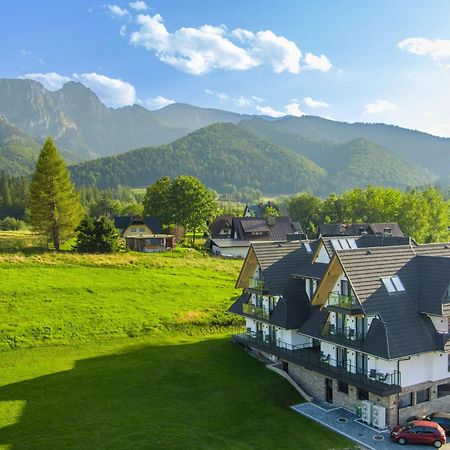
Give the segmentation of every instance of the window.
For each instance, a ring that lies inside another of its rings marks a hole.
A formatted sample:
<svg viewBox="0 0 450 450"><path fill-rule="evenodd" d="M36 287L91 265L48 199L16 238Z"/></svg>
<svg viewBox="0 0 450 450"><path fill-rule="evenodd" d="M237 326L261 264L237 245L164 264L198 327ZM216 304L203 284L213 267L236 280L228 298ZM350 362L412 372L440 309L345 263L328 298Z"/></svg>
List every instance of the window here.
<svg viewBox="0 0 450 450"><path fill-rule="evenodd" d="M391 228L384 228L383 231L383 235L386 236L392 236L392 233Z"/></svg>
<svg viewBox="0 0 450 450"><path fill-rule="evenodd" d="M450 395L450 383L445 383L447 384L442 384L437 386L437 397L439 398Z"/></svg>
<svg viewBox="0 0 450 450"><path fill-rule="evenodd" d="M312 251L311 247L309 243L304 243L305 248L308 254L311 254L312 252Z"/></svg>
<svg viewBox="0 0 450 450"><path fill-rule="evenodd" d="M367 400L369 399L369 395L368 391L366 391L362 389L358 389L358 400Z"/></svg>
<svg viewBox="0 0 450 450"><path fill-rule="evenodd" d="M340 381L338 381L338 391L343 393L348 394L348 384Z"/></svg>
<svg viewBox="0 0 450 450"><path fill-rule="evenodd" d="M342 280L341 281L341 295L349 296L350 294L350 286L348 280L344 279Z"/></svg>
<svg viewBox="0 0 450 450"><path fill-rule="evenodd" d="M134 227L132 227L131 230L131 232L135 232L138 230Z"/></svg>
<svg viewBox="0 0 450 450"><path fill-rule="evenodd" d="M408 407L412 405L412 393L409 393L405 394L399 395L399 408L403 408Z"/></svg>
<svg viewBox="0 0 450 450"><path fill-rule="evenodd" d="M139 228L139 232L143 233L144 231L145 233L145 228Z"/></svg>
<svg viewBox="0 0 450 450"><path fill-rule="evenodd" d="M387 277L382 277L381 279L388 293L393 293L405 291L403 284L398 276L396 275L397 276Z"/></svg>
<svg viewBox="0 0 450 450"><path fill-rule="evenodd" d="M444 301L449 302L450 302L450 283L447 287L446 291L444 295Z"/></svg>
<svg viewBox="0 0 450 450"><path fill-rule="evenodd" d="M416 404L423 403L429 401L430 397L430 389L428 388L426 389L420 390L416 392Z"/></svg>
<svg viewBox="0 0 450 450"><path fill-rule="evenodd" d="M341 250L356 249L357 247L356 242L354 238L340 238L338 239L331 239L331 242L335 250Z"/></svg>
<svg viewBox="0 0 450 450"><path fill-rule="evenodd" d="M450 372L450 354L448 354L448 372Z"/></svg>

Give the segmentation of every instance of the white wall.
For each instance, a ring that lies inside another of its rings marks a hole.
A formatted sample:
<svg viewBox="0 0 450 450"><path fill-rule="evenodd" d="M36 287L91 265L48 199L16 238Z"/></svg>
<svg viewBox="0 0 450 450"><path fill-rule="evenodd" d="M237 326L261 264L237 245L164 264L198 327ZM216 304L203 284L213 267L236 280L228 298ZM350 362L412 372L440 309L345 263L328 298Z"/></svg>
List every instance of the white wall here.
<svg viewBox="0 0 450 450"><path fill-rule="evenodd" d="M330 355L331 360L332 358L331 364L334 365L335 365L336 355L336 346L331 345L333 344L327 343L322 341L321 344L321 350L323 353L324 357L327 357L327 355Z"/></svg>
<svg viewBox="0 0 450 450"><path fill-rule="evenodd" d="M326 249L325 246L322 245L322 246L316 259L315 262L322 263L328 263L330 262L330 258Z"/></svg>
<svg viewBox="0 0 450 450"><path fill-rule="evenodd" d="M245 258L248 250L248 247L231 247L221 248L213 244L212 247L212 252L217 255L237 256L243 258Z"/></svg>
<svg viewBox="0 0 450 450"><path fill-rule="evenodd" d="M256 332L256 321L248 318L246 318L246 328L250 328L252 332Z"/></svg>
<svg viewBox="0 0 450 450"><path fill-rule="evenodd" d="M400 362L401 382L403 387L409 386L426 381L436 381L450 377L448 370L448 356L446 353L434 352L417 356L413 356L408 360L401 360Z"/></svg>
<svg viewBox="0 0 450 450"><path fill-rule="evenodd" d="M445 317L433 316L428 316L431 320L437 331L440 332L447 333L448 331L448 319L445 315Z"/></svg>

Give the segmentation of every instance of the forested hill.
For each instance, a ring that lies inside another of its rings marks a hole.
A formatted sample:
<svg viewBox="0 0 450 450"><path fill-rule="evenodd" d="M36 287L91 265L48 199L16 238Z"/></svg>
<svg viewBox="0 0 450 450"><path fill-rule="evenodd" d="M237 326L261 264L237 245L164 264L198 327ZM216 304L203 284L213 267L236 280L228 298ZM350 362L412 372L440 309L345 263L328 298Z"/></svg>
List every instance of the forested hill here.
<svg viewBox="0 0 450 450"><path fill-rule="evenodd" d="M9 174L17 175L27 175L31 173L33 169L39 153L40 148L37 142L20 130L12 125L5 117L0 114L0 170L4 171Z"/></svg>
<svg viewBox="0 0 450 450"><path fill-rule="evenodd" d="M264 138L274 142L279 142L280 134L284 135L283 139L290 139L292 143L298 140L308 140L312 142L328 141L342 144L355 139L365 139L381 146L403 159L427 169L439 176L447 176L450 172L450 139L438 137L425 133L396 126L379 123L375 124L365 123L348 123L325 119L320 117L310 116L295 117L289 116L273 121L245 120L240 123L243 128L260 133ZM282 145L288 145L284 140Z"/></svg>
<svg viewBox="0 0 450 450"><path fill-rule="evenodd" d="M162 176L192 175L197 177L208 186L219 191L227 190L231 184L239 189L248 186L259 189L265 193L289 193L305 190L320 194L326 194L332 191L341 191L349 187L363 187L369 184L402 187L427 184L433 177L426 171L402 160L380 146L360 139L343 144L321 143L321 166L302 155L300 149L290 150L270 142L233 124L214 124L199 130L168 145L151 148L143 148L120 155L82 163L71 167L73 180L79 185L94 185L102 188L123 185L134 187L146 186ZM308 152L314 157L310 147Z"/></svg>
<svg viewBox="0 0 450 450"><path fill-rule="evenodd" d="M246 186L257 188L266 193L294 192L304 190L320 190L321 183L325 178L326 172L310 160L296 153L266 141L232 124L214 124L199 130L170 144L152 148L143 148L112 157L108 157L71 166L73 180L79 185L95 185L99 187L111 187L119 184L136 187L146 186L163 176L193 175L201 179L207 186L220 191L232 184L239 188Z"/></svg>

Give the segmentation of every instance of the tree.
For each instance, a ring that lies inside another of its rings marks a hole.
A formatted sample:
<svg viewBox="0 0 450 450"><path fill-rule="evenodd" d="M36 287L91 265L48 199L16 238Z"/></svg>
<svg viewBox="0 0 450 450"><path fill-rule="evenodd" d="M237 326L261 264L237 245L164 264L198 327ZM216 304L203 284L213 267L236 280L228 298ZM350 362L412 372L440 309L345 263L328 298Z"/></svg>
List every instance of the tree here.
<svg viewBox="0 0 450 450"><path fill-rule="evenodd" d="M152 185L148 187L144 201L144 214L146 215L159 217L163 226L167 229L173 226L180 226L193 233L193 243L195 240L197 231L206 231L207 223L212 220L218 215L219 211L217 200L212 192L205 187L197 178L190 176L179 176L171 181L169 177L161 178Z"/></svg>
<svg viewBox="0 0 450 450"><path fill-rule="evenodd" d="M219 213L218 203L212 192L207 189L197 178L190 176L179 176L172 181L170 192L170 203L172 206L174 223L183 227L187 231L193 232L193 244L195 242L197 230L205 231L207 227L207 223L213 220Z"/></svg>
<svg viewBox="0 0 450 450"><path fill-rule="evenodd" d="M66 165L50 136L45 142L37 162L36 169L31 181L27 204L31 225L36 232L44 235L53 242L55 249L59 251L61 242L70 237L79 223L82 210L78 196L71 181Z"/></svg>
<svg viewBox="0 0 450 450"><path fill-rule="evenodd" d="M90 216L85 216L76 230L77 232L77 241L74 249L82 253L109 253L116 252L119 246L118 242L119 236L117 231L112 221L106 217L103 216L94 221Z"/></svg>
<svg viewBox="0 0 450 450"><path fill-rule="evenodd" d="M162 225L167 228L174 224L175 224L173 217L173 209L171 204L170 193L171 187L172 185L169 176L161 178L151 185L147 187L145 196L143 201L144 209L144 215L149 216L159 217Z"/></svg>
<svg viewBox="0 0 450 450"><path fill-rule="evenodd" d="M305 233L309 235L314 235L317 231L317 225L319 224L320 216L321 200L310 193L301 193L291 198L288 204L289 214L292 220L300 223Z"/></svg>

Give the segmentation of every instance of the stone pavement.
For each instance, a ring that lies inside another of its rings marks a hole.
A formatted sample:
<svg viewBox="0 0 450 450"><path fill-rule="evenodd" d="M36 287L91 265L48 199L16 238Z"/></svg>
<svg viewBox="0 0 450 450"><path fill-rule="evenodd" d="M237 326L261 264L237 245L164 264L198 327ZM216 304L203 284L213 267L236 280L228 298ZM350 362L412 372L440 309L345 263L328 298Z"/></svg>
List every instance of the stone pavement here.
<svg viewBox="0 0 450 450"><path fill-rule="evenodd" d="M408 445L402 447L398 444L391 441L389 430L379 431L369 426L358 421L358 416L354 413L344 408L326 404L316 403L305 403L292 406L293 410L323 425L344 436L358 444L364 448L371 450L399 450L403 447L406 450L424 450L428 448L433 449L432 445L428 446L420 445ZM442 447L443 450L450 450L450 443Z"/></svg>

